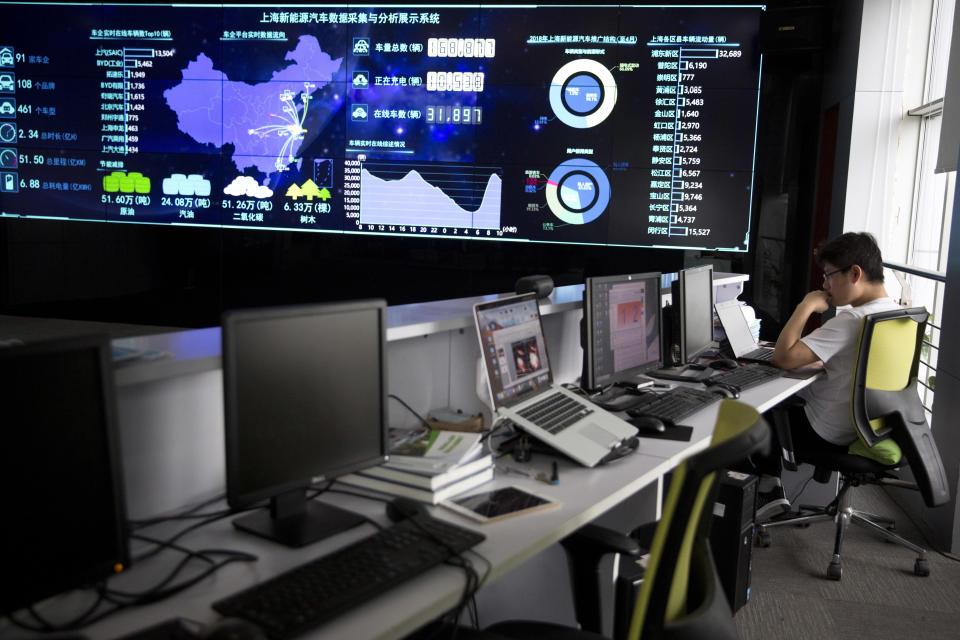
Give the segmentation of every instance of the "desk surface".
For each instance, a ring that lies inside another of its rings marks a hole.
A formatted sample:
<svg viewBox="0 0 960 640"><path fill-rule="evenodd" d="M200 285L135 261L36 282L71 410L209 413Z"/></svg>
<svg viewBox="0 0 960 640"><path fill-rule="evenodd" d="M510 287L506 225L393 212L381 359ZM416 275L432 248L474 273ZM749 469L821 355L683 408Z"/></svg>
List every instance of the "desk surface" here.
<svg viewBox="0 0 960 640"><path fill-rule="evenodd" d="M561 502L561 506L481 526L441 507L432 508L437 517L483 532L488 539L474 549L483 559L470 554L479 573L490 583L648 485L656 483L682 459L707 447L720 403L701 410L683 422L694 427L690 442L642 438L637 453L600 468L588 469L566 460L558 460L560 484L548 487L529 478L501 474L483 490L514 484L542 493ZM296 551L234 530L227 518L188 535L179 542L190 548L231 548L255 553L260 559L256 562L230 565L179 595L152 606L129 608L83 630L91 638L113 638L178 615L208 624L219 617L209 606L212 602L374 532L368 524ZM461 570L442 565L317 629L305 638L399 638L454 607L459 600L466 580ZM814 379L779 378L743 392L741 400L763 411L810 383ZM113 579L111 588L136 591L145 588L171 568L171 559L160 557L146 562ZM387 524L380 501L330 492L322 498ZM48 601L37 608L57 620L60 612L80 607L91 596L74 592ZM550 461L540 456L531 464L530 471L547 471ZM0 637L22 636L20 631L0 625ZM145 532L162 538L164 531L154 528Z"/></svg>

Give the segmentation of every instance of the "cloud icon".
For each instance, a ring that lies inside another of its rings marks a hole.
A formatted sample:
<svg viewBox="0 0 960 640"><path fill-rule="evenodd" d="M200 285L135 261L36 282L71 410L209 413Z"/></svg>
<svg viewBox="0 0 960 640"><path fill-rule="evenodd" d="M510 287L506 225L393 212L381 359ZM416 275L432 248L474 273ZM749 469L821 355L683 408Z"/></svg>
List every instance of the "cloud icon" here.
<svg viewBox="0 0 960 640"><path fill-rule="evenodd" d="M254 178L247 176L238 176L228 185L224 189L225 194L238 197L247 196L262 199L268 198L273 195L273 191L268 187L258 184Z"/></svg>

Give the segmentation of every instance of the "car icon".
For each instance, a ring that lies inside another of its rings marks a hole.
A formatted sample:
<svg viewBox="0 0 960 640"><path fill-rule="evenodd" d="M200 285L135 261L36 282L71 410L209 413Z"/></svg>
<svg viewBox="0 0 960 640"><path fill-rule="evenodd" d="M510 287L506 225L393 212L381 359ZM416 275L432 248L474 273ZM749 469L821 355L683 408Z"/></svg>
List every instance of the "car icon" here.
<svg viewBox="0 0 960 640"><path fill-rule="evenodd" d="M361 87L368 87L368 82L367 77L363 74L357 74L354 78L353 82L354 86Z"/></svg>
<svg viewBox="0 0 960 640"><path fill-rule="evenodd" d="M369 54L369 42L367 39L359 38L354 40L353 53L356 55L364 55Z"/></svg>
<svg viewBox="0 0 960 640"><path fill-rule="evenodd" d="M8 47L4 47L6 48L0 49L0 66L9 67L14 66L14 57L12 49Z"/></svg>
<svg viewBox="0 0 960 640"><path fill-rule="evenodd" d="M365 109L361 107L356 107L351 114L354 119L364 119L367 117L367 113Z"/></svg>
<svg viewBox="0 0 960 640"><path fill-rule="evenodd" d="M7 115L11 115L15 113L15 109L11 103L6 101L0 104L0 114Z"/></svg>
<svg viewBox="0 0 960 640"><path fill-rule="evenodd" d="M8 74L0 75L0 90L5 91L14 91L14 79L12 75Z"/></svg>

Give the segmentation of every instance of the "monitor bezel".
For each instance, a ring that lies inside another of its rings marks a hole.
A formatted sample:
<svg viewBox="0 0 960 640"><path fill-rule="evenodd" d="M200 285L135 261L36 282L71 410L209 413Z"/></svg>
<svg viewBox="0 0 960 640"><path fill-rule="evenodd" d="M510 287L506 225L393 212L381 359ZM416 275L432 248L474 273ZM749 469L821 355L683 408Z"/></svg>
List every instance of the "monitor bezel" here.
<svg viewBox="0 0 960 640"><path fill-rule="evenodd" d="M644 279L656 279L657 320L657 329L660 335L660 346L657 360L647 364L638 366L618 372L614 372L608 384L615 384L634 376L641 375L663 367L663 338L662 272L657 272L638 273L586 278L583 302L583 316L585 327L583 350L584 366L582 374L583 388L589 392L598 389L593 348L595 332L591 318L593 306L594 286L623 283Z"/></svg>
<svg viewBox="0 0 960 640"><path fill-rule="evenodd" d="M679 272L677 283L680 299L674 300L674 304L680 304L680 360L682 365L691 363L700 355L713 347L714 286L713 281L713 265L701 265L684 269ZM696 275L705 271L709 272L709 304L705 307L709 310L710 340L700 348L691 352L687 343L690 305L687 304L687 293L689 288L687 279L692 275Z"/></svg>
<svg viewBox="0 0 960 640"><path fill-rule="evenodd" d="M381 298L355 301L285 306L227 311L222 318L222 344L224 403L224 423L227 500L231 508L242 508L263 500L275 498L289 492L307 488L316 482L333 479L342 475L380 464L388 460L386 353L386 301ZM242 323L284 319L303 316L346 313L376 309L378 317L380 348L379 384L380 388L380 453L369 458L331 469L324 469L306 477L291 478L267 487L241 491L237 487L237 480L242 473L239 444L239 410L236 384L235 351L237 347L235 329Z"/></svg>
<svg viewBox="0 0 960 640"><path fill-rule="evenodd" d="M50 582L48 588L30 591L27 584L20 584L17 591L20 596L9 603L0 603L0 614L15 611L31 604L66 591L90 585L107 578L131 566L131 557L129 543L129 524L127 520L125 487L117 413L113 363L111 356L110 336L98 334L59 339L0 348L0 361L28 356L69 351L96 350L100 377L100 403L102 408L104 436L113 502L112 509L113 521L110 528L114 534L113 557L91 565L85 570L71 575L57 574L55 582Z"/></svg>

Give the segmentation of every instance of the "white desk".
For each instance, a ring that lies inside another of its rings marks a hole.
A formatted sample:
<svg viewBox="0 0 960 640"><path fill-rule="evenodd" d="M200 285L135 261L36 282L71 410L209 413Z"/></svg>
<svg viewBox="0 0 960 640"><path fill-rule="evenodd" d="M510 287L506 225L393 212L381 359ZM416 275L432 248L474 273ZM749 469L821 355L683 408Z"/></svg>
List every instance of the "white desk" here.
<svg viewBox="0 0 960 640"><path fill-rule="evenodd" d="M488 538L474 550L493 565L486 579L487 585L647 486L657 483L685 457L708 446L718 409L717 403L683 421L694 428L690 442L643 438L637 453L603 467L590 470L565 460L558 461L560 484L548 487L536 481L512 475L499 475L486 489L512 484L524 486L559 500L562 506L481 526L442 508L433 508L436 516L483 532ZM297 551L235 531L227 518L186 536L180 542L190 549L222 547L252 552L261 558L255 563L232 564L179 595L152 606L127 609L83 630L91 638L113 638L177 615L205 623L214 622L219 616L210 607L210 603L373 532L368 524ZM454 607L460 598L465 582L463 571L443 565L308 633L308 638L339 638L374 639L399 638ZM763 411L813 381L780 378L744 392L741 400ZM136 567L111 582L111 588L137 590L147 587L170 568L170 560L161 557ZM386 523L383 508L379 502L332 492L323 498ZM57 621L66 611L81 606L79 594L74 593L45 603L37 609ZM21 631L0 625L0 637L23 637ZM535 470L546 470L550 460L540 455L533 463ZM488 566L477 557L473 563L482 577ZM162 537L160 528L145 532Z"/></svg>

